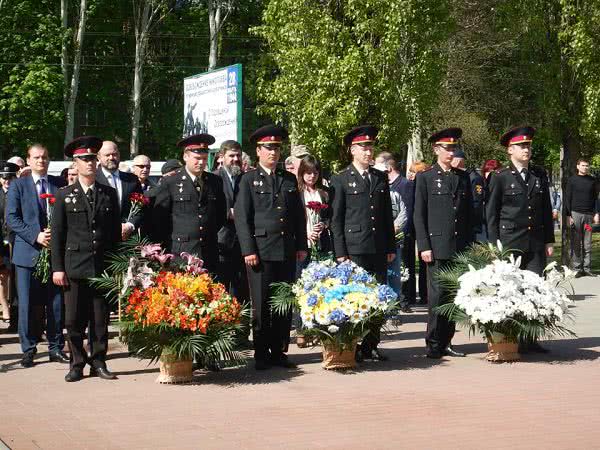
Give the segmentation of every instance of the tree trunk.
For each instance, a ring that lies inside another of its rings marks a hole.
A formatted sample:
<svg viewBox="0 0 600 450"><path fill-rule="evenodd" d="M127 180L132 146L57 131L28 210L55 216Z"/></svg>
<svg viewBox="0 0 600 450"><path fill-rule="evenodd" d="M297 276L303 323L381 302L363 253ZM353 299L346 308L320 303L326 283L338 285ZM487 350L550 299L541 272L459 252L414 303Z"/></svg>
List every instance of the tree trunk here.
<svg viewBox="0 0 600 450"><path fill-rule="evenodd" d="M209 27L210 36L209 47L209 57L208 70L213 70L217 67L218 51L219 35L221 24L221 7L218 3L218 0L209 0L208 3Z"/></svg>
<svg viewBox="0 0 600 450"><path fill-rule="evenodd" d="M79 79L81 63L82 50L87 14L87 0L81 0L80 7L79 25L77 31L74 51L75 51L73 67L73 74L72 72L66 115L66 121L65 144L73 139L75 120L75 106L77 98L79 83Z"/></svg>
<svg viewBox="0 0 600 450"><path fill-rule="evenodd" d="M413 162L417 161L422 160L423 156L421 146L421 130L419 124L414 128L412 133L411 138L407 144L408 149L407 150L406 165L405 176L407 175L410 167Z"/></svg>
<svg viewBox="0 0 600 450"><path fill-rule="evenodd" d="M146 2L136 24L136 42L135 55L134 80L132 94L132 105L131 120L132 122L130 144L130 157L133 158L139 153L139 134L141 111L142 92L143 82L143 69L146 50L148 40L147 33L150 25L151 9L150 4Z"/></svg>
<svg viewBox="0 0 600 450"><path fill-rule="evenodd" d="M62 70L64 88L63 97L64 108L65 116L68 109L69 90L68 67L68 46L67 39L63 39L62 45L61 58L61 72ZM69 0L61 0L61 20L63 32L68 29L68 12Z"/></svg>

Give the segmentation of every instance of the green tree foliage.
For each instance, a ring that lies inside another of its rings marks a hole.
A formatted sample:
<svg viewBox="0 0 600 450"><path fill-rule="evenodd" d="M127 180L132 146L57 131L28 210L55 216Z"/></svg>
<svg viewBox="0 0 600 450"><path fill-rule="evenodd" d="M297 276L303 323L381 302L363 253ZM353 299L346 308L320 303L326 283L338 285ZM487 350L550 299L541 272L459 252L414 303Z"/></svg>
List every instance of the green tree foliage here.
<svg viewBox="0 0 600 450"><path fill-rule="evenodd" d="M4 1L0 15L0 156L6 158L16 153L23 154L27 145L37 141L45 142L49 147L52 154L62 153L63 118L63 84L60 66L60 54L63 35L59 18L59 2L47 0Z"/></svg>
<svg viewBox="0 0 600 450"><path fill-rule="evenodd" d="M353 126L367 121L381 127L381 141L394 149L406 142L409 132L419 121L420 116L431 109L446 64L442 46L451 25L446 2L402 0L357 0L319 1L271 0L266 5L262 26L256 28L257 35L265 39L268 49L256 74L255 83L258 112L290 126L293 140L307 144L324 159L336 160L340 154L342 136Z"/></svg>

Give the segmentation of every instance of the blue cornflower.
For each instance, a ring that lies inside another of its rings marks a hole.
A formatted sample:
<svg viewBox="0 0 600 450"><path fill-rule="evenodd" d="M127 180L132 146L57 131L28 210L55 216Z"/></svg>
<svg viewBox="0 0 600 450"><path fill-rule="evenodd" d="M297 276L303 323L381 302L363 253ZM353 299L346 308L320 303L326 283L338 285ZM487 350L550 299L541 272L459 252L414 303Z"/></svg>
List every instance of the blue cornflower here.
<svg viewBox="0 0 600 450"><path fill-rule="evenodd" d="M338 323L338 324L343 322L346 320L346 316L340 309L336 309L331 312L329 316L329 320L334 323Z"/></svg>
<svg viewBox="0 0 600 450"><path fill-rule="evenodd" d="M305 292L309 292L313 287L313 283L311 282L306 282L303 287L303 288Z"/></svg>
<svg viewBox="0 0 600 450"><path fill-rule="evenodd" d="M311 307L312 307L316 305L318 300L316 296L314 295L310 295L307 300L307 305Z"/></svg>
<svg viewBox="0 0 600 450"><path fill-rule="evenodd" d="M397 299L397 295L393 289L390 286L386 285L379 285L377 289L377 294L379 301L384 302L389 302Z"/></svg>
<svg viewBox="0 0 600 450"><path fill-rule="evenodd" d="M354 273L352 277L352 278L354 282L365 283L369 283L373 281L373 278L369 273L365 272L361 272L359 273Z"/></svg>

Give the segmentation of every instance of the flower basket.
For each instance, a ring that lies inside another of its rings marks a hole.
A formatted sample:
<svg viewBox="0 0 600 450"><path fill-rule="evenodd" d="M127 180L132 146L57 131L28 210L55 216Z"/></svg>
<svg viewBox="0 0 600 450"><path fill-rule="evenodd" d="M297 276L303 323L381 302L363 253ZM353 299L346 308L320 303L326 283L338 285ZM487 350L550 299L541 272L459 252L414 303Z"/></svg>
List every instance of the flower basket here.
<svg viewBox="0 0 600 450"><path fill-rule="evenodd" d="M435 309L438 313L466 327L473 333L479 333L485 336L488 342L489 352L486 359L490 361L515 361L520 359L517 342L532 342L555 335L576 336L563 324L572 316L568 308L573 302L566 297L567 287L574 273L565 267L560 273L555 267L557 263L552 263L545 268L543 276L527 270L520 269L521 257L514 258L515 251L504 251L499 242L497 247L478 245L455 257L452 265L440 273L439 279L454 300Z"/></svg>
<svg viewBox="0 0 600 450"><path fill-rule="evenodd" d="M386 316L393 314L397 307L397 295L390 286L378 284L375 277L351 261L337 263L332 260L312 261L302 272L301 276L294 284L282 283L275 284L275 291L271 301L275 314L288 314L293 310L298 311L302 322L300 331L305 337L323 343L323 368L328 369L345 369L355 367L355 355L356 343L368 334L373 324L383 323Z"/></svg>
<svg viewBox="0 0 600 450"><path fill-rule="evenodd" d="M337 370L352 369L356 367L355 354L358 340L354 340L350 346L346 346L341 349L337 344L326 341L323 342L323 358L322 367L327 370Z"/></svg>
<svg viewBox="0 0 600 450"><path fill-rule="evenodd" d="M296 336L296 345L300 348L306 348L312 345L313 341L312 337L299 333L297 333Z"/></svg>
<svg viewBox="0 0 600 450"><path fill-rule="evenodd" d="M520 359L520 355L518 351L518 343L508 339L503 335L499 334L495 334L488 338L488 354L486 355L486 359L491 362L497 362L516 361Z"/></svg>
<svg viewBox="0 0 600 450"><path fill-rule="evenodd" d="M156 380L156 382L161 384L182 383L187 383L192 381L193 377L193 363L191 359L179 359L176 355L165 353L163 352L159 360L160 370L160 374Z"/></svg>

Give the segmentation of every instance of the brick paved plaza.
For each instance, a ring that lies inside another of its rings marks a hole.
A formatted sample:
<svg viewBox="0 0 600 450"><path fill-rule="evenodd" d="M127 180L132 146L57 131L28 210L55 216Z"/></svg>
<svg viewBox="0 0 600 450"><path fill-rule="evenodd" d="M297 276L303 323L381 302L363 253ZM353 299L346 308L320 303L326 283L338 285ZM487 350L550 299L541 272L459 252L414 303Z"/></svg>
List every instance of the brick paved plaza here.
<svg viewBox="0 0 600 450"><path fill-rule="evenodd" d="M392 361L364 364L353 373L332 373L321 370L319 350L292 347L291 354L300 365L297 371L278 369L258 374L253 368L231 369L218 373L198 373L194 385L155 385L158 367L129 357L114 339L111 343L109 367L119 375L119 380L110 382L91 377L70 385L64 382L67 366L47 362L46 346L40 347L35 368L23 369L19 367L20 353L16 335L0 334L0 438L10 449L171 449L256 448L305 449L316 448L377 449L381 448L444 449L600 449L600 278L575 280L576 320L574 327L580 339L559 339L547 344L551 355L526 355L520 363L494 365L484 360L486 347L479 336L469 338L466 332L458 332L454 342L469 353L468 358L434 361L424 358L424 309L406 316L403 326L394 329L383 345Z"/></svg>

